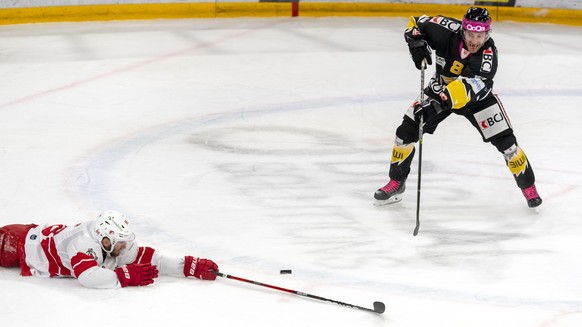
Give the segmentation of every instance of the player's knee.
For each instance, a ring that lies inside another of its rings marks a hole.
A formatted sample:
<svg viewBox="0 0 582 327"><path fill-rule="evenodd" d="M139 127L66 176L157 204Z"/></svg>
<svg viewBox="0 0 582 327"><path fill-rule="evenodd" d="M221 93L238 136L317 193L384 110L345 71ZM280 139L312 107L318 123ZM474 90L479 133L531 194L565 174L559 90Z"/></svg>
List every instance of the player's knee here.
<svg viewBox="0 0 582 327"><path fill-rule="evenodd" d="M499 152L504 153L517 144L515 136L514 137L513 133L510 134L495 138L491 140L491 144L494 145Z"/></svg>
<svg viewBox="0 0 582 327"><path fill-rule="evenodd" d="M402 124L397 128L396 133L397 138L401 140L403 144L417 143L418 139L418 123L409 120L405 118Z"/></svg>
<svg viewBox="0 0 582 327"><path fill-rule="evenodd" d="M508 161L515 156L518 151L519 147L514 143L509 147L501 151L503 154L503 155L507 162Z"/></svg>

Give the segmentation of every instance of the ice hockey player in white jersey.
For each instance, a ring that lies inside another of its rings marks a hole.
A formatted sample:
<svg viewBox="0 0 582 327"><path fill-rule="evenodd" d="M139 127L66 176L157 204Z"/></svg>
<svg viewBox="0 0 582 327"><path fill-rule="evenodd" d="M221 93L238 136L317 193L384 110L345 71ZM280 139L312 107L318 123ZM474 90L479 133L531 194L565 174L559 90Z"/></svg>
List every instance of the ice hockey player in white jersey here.
<svg viewBox="0 0 582 327"><path fill-rule="evenodd" d="M159 274L163 275L193 277L205 280L213 280L217 277L211 271L219 271L218 266L211 260L194 257L189 255L179 258L165 256L150 247L140 247L125 215L117 211L110 210L102 212L95 220L83 222L73 226L57 225L16 224L0 227L0 267L20 267L22 276L67 277L75 277L83 285L90 288L116 288L130 286L143 286L152 284Z"/></svg>

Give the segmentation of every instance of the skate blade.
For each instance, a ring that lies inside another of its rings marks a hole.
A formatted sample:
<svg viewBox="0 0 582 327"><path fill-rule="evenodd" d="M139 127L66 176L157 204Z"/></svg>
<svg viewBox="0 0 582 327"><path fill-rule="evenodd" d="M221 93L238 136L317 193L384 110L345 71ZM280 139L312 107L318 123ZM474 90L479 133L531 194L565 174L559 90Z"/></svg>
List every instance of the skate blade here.
<svg viewBox="0 0 582 327"><path fill-rule="evenodd" d="M375 200L374 205L375 206L383 206L400 202L401 201L403 197L400 195L396 195L386 200Z"/></svg>
<svg viewBox="0 0 582 327"><path fill-rule="evenodd" d="M534 213L539 215L540 213L540 206L538 206L536 207L531 208L530 206L529 210L534 212Z"/></svg>

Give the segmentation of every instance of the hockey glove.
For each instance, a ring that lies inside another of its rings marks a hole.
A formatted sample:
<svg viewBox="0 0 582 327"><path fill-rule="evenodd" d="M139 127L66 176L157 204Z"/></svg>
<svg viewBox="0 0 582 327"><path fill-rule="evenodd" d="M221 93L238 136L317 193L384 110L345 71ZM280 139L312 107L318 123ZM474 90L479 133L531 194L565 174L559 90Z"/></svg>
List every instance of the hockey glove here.
<svg viewBox="0 0 582 327"><path fill-rule="evenodd" d="M426 60L427 64L430 65L432 64L432 52L430 47L426 41L422 39L416 39L418 40L407 38L407 41L411 57L415 64L416 68L420 70L423 60Z"/></svg>
<svg viewBox="0 0 582 327"><path fill-rule="evenodd" d="M211 260L198 258L190 256L185 256L184 267L184 273L185 277L193 276L193 277L204 280L215 280L216 276L210 271L219 271L218 265Z"/></svg>
<svg viewBox="0 0 582 327"><path fill-rule="evenodd" d="M145 264L129 264L119 267L115 269L119 282L122 287L131 286L145 286L154 283L154 279L158 277L158 273L157 266L147 263Z"/></svg>
<svg viewBox="0 0 582 327"><path fill-rule="evenodd" d="M422 102L420 102L414 105L414 113L415 121L419 122L421 115L423 118L423 122L426 123L444 110L444 109L440 102L431 98L427 98Z"/></svg>

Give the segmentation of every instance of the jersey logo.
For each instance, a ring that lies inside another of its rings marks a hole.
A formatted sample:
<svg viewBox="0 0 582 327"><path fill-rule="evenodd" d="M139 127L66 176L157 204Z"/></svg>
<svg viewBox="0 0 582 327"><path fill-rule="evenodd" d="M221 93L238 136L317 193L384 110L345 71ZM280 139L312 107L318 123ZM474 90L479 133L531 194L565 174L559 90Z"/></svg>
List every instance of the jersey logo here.
<svg viewBox="0 0 582 327"><path fill-rule="evenodd" d="M489 107L485 109L474 114L475 119L479 125L481 133L486 140L487 140L509 129L510 127L506 118L501 108L498 104L494 104Z"/></svg>
<svg viewBox="0 0 582 327"><path fill-rule="evenodd" d="M445 58L441 57L442 56L435 55L436 63L438 65L442 67L443 69L446 64L446 62Z"/></svg>
<svg viewBox="0 0 582 327"><path fill-rule="evenodd" d="M418 20L419 23L424 23L429 20L430 17L426 15L422 15Z"/></svg>
<svg viewBox="0 0 582 327"><path fill-rule="evenodd" d="M392 156L391 160L391 164L397 164L399 165L403 163L411 154L414 150L414 143L409 143L411 144L395 145L393 148ZM415 102L415 104L417 103L419 102Z"/></svg>
<svg viewBox="0 0 582 327"><path fill-rule="evenodd" d="M431 78L429 85L431 89L435 94L439 94L442 90L442 86L440 80L441 79L437 80L435 77Z"/></svg>
<svg viewBox="0 0 582 327"><path fill-rule="evenodd" d="M431 22L441 26L453 32L457 32L460 29L461 25L460 23L441 16L437 16L435 17L434 17L430 20Z"/></svg>
<svg viewBox="0 0 582 327"><path fill-rule="evenodd" d="M491 72L492 67L493 63L493 50L490 48L483 50L483 53L482 62L480 70L487 73Z"/></svg>
<svg viewBox="0 0 582 327"><path fill-rule="evenodd" d="M518 176L521 174L524 174L528 166L528 162L524 152L523 151L520 147L517 147L517 149L515 153L512 157L507 160L507 165L513 175Z"/></svg>
<svg viewBox="0 0 582 327"><path fill-rule="evenodd" d="M89 248L86 252L86 254L90 256L95 259L97 259L97 255L93 249L91 248Z"/></svg>
<svg viewBox="0 0 582 327"><path fill-rule="evenodd" d="M447 103L446 102L448 99L447 95L443 92L442 91L439 95L443 103Z"/></svg>
<svg viewBox="0 0 582 327"><path fill-rule="evenodd" d="M484 130L494 126L495 124L500 123L504 121L504 117L499 113L495 113L490 117L488 117L480 122L481 128Z"/></svg>
<svg viewBox="0 0 582 327"><path fill-rule="evenodd" d="M485 84L481 79L477 78L466 78L465 80L469 86L471 86L473 93L477 94L478 93L485 88Z"/></svg>

